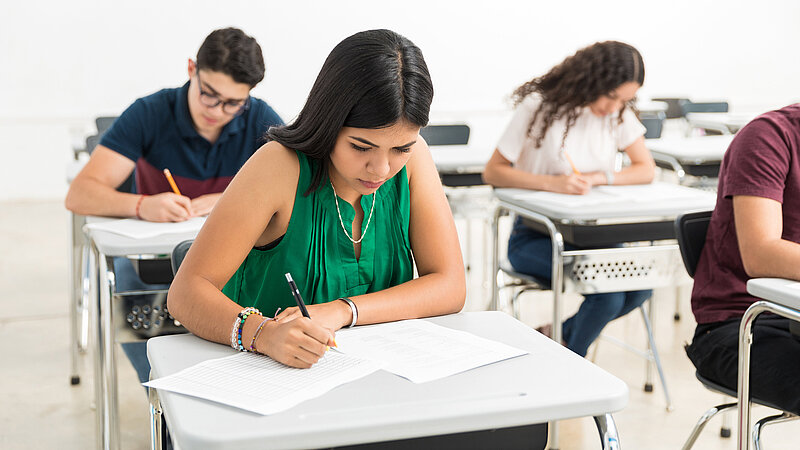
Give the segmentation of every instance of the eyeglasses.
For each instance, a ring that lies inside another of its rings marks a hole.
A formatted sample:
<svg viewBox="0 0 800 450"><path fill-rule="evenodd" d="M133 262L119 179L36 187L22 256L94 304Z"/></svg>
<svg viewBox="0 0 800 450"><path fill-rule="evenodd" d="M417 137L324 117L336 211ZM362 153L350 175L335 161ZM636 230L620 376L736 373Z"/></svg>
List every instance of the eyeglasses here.
<svg viewBox="0 0 800 450"><path fill-rule="evenodd" d="M224 101L217 95L211 92L208 92L203 89L198 69L196 73L198 81L198 86L200 94L200 102L207 107L213 108L221 104L224 113L230 115L240 115L249 108L250 103L250 99L249 95L246 100L238 100Z"/></svg>

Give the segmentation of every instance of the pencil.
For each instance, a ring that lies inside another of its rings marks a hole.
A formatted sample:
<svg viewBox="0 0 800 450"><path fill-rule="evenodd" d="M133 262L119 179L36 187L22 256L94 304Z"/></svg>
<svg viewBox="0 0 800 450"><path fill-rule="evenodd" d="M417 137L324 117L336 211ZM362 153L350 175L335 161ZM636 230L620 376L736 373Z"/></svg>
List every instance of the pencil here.
<svg viewBox="0 0 800 450"><path fill-rule="evenodd" d="M178 195L182 195L177 186L169 170L170 169L165 168L163 171L164 174L172 189L174 193Z"/></svg>
<svg viewBox="0 0 800 450"><path fill-rule="evenodd" d="M577 168L573 161L567 152L564 149L563 153L565 157L569 163L575 175L581 175L581 173Z"/></svg>

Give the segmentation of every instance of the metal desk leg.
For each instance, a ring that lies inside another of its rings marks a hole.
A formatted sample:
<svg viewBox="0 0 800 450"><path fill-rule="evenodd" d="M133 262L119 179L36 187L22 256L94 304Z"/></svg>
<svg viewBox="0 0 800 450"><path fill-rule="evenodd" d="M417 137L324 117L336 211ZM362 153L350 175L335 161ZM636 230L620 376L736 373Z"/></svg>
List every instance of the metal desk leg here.
<svg viewBox="0 0 800 450"><path fill-rule="evenodd" d="M498 234L499 228L499 219L503 210L501 207L496 207L494 213L491 224L492 242L492 271L490 279L492 284L492 292L491 301L488 309L494 311L498 310L499 294L499 288L497 282L497 278L499 270L499 238Z"/></svg>
<svg viewBox="0 0 800 450"><path fill-rule="evenodd" d="M594 418L601 439L602 449L607 450L619 450L620 448L618 433L615 423L610 413L603 416L595 416Z"/></svg>
<svg viewBox="0 0 800 450"><path fill-rule="evenodd" d="M95 335L94 381L95 385L98 449L119 449L119 443L118 401L117 397L116 368L114 356L114 333L111 301L113 293L114 278L108 267L109 259L92 244L92 249L95 259L97 271L97 293L94 313Z"/></svg>
<svg viewBox="0 0 800 450"><path fill-rule="evenodd" d="M158 394L157 389L153 388L148 388L148 394L150 409L151 450L161 450L165 447L164 420L163 413Z"/></svg>
<svg viewBox="0 0 800 450"><path fill-rule="evenodd" d="M742 318L739 329L738 385L738 425L737 446L738 450L750 450L753 444L751 437L751 424L749 383L750 369L750 352L753 339L752 327L757 316L764 312L770 312L800 322L800 312L771 302L762 300L754 303L747 309Z"/></svg>
<svg viewBox="0 0 800 450"><path fill-rule="evenodd" d="M70 272L70 349L70 363L71 367L70 378L70 385L76 385L80 383L80 379L78 357L80 352L86 348L82 340L84 324L82 312L83 308L83 274L84 261L83 257L85 250L83 243L83 235L81 229L84 220L82 216L72 214L71 221Z"/></svg>

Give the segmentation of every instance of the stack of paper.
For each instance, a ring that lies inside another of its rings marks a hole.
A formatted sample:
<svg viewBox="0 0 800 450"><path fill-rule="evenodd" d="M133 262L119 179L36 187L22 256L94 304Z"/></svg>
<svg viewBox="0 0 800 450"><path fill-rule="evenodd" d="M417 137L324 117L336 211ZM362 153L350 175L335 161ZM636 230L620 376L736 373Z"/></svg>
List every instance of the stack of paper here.
<svg viewBox="0 0 800 450"><path fill-rule="evenodd" d="M341 330L337 334L338 350L331 350L310 369L297 369L286 366L263 355L244 353L206 361L169 376L149 381L145 386L181 393L218 402L262 414L271 414L288 409L304 401L321 395L335 387L368 375L381 368L417 383L430 381L527 353L521 350L465 332L442 327L422 320L405 321Z"/></svg>
<svg viewBox="0 0 800 450"><path fill-rule="evenodd" d="M89 223L84 226L85 230L104 231L138 239L149 238L166 234L198 232L202 227L205 221L206 217L195 217L182 222L169 222L165 223L151 222L135 219L123 219Z"/></svg>

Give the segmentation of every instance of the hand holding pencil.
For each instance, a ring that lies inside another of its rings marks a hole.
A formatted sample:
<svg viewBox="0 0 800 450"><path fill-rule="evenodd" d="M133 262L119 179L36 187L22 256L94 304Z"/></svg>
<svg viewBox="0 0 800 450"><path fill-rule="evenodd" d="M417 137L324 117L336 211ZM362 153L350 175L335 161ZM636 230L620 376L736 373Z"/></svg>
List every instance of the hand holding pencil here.
<svg viewBox="0 0 800 450"><path fill-rule="evenodd" d="M164 174L173 191L152 195L143 195L137 200L136 215L141 219L154 222L178 222L187 220L193 216L192 200L187 197L182 195L169 170L164 168Z"/></svg>

